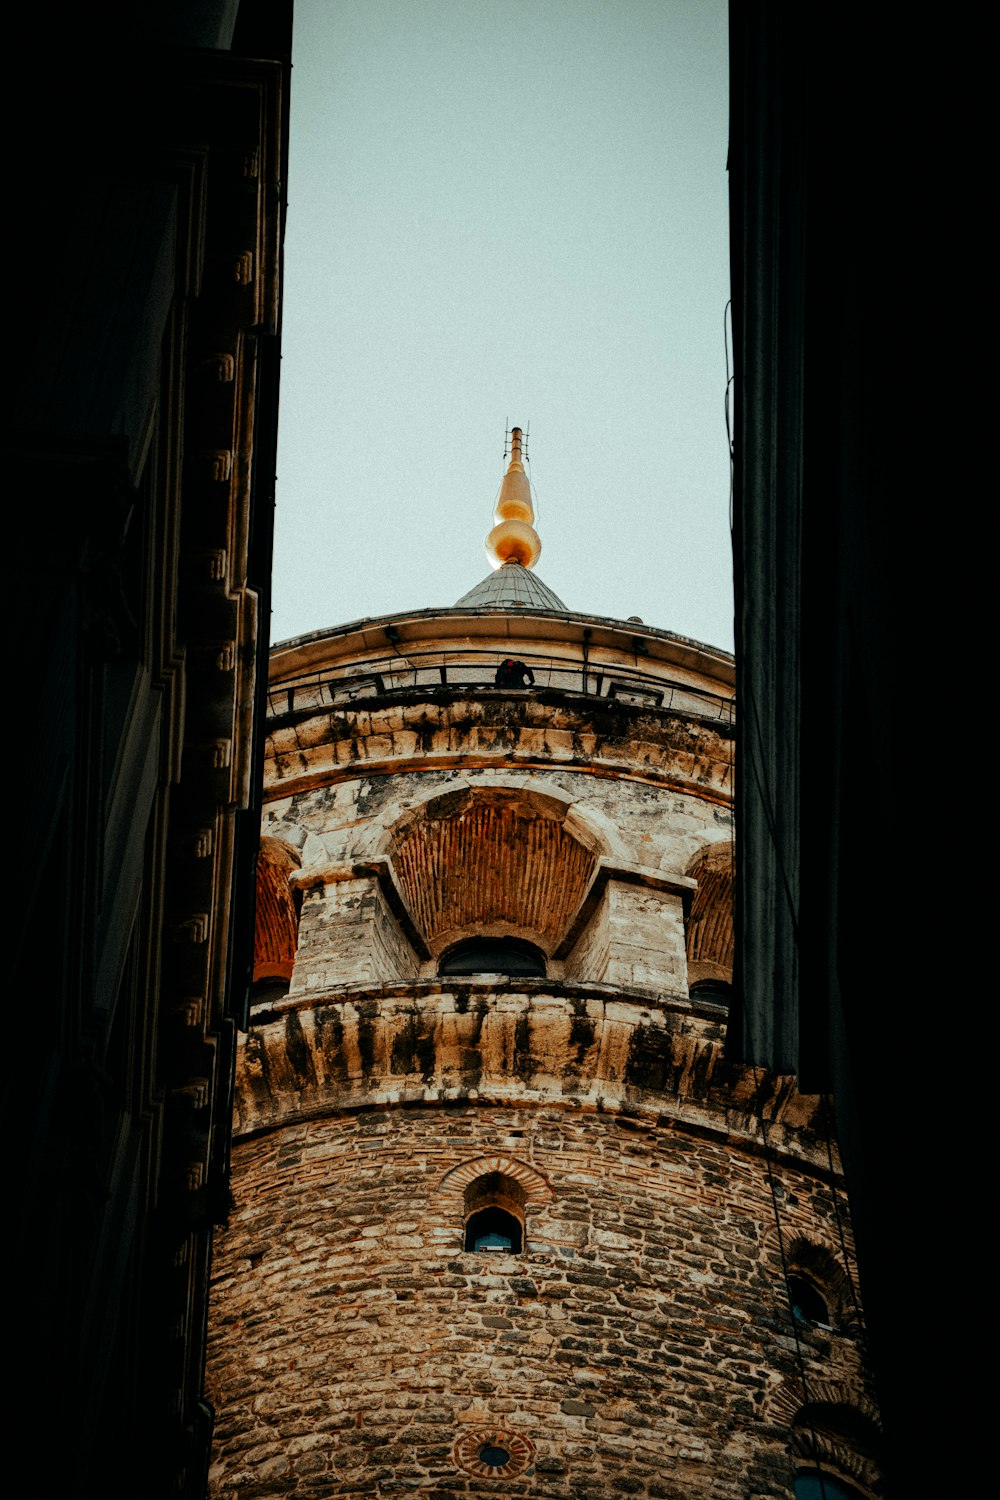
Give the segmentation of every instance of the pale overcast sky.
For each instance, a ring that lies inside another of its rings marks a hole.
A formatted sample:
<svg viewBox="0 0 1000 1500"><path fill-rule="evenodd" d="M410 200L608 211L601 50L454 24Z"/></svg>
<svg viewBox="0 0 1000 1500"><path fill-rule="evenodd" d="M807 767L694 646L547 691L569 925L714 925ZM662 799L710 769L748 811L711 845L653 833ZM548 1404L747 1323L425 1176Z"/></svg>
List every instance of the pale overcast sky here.
<svg viewBox="0 0 1000 1500"><path fill-rule="evenodd" d="M490 571L483 546L500 477L505 423L530 426L530 464L543 549L537 572L572 610L644 621L731 650L732 594L723 325L728 286L726 2L710 0L296 0L272 641L371 615L451 604Z"/></svg>

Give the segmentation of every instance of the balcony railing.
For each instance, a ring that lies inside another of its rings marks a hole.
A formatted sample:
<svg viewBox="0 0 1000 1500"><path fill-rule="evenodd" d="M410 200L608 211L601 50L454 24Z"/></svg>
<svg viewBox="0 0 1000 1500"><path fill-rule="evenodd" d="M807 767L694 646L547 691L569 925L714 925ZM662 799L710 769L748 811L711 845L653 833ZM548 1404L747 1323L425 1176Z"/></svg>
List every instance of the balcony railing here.
<svg viewBox="0 0 1000 1500"><path fill-rule="evenodd" d="M549 688L618 701L634 707L660 708L731 724L735 716L733 699L687 683L678 682L638 666L565 657L519 650L515 659L530 668L534 677L533 688L498 689L496 673L505 656L502 652L464 647L455 651L419 650L350 661L340 669L327 668L283 682L268 691L270 719L348 705L369 698L421 689L462 688L526 693Z"/></svg>

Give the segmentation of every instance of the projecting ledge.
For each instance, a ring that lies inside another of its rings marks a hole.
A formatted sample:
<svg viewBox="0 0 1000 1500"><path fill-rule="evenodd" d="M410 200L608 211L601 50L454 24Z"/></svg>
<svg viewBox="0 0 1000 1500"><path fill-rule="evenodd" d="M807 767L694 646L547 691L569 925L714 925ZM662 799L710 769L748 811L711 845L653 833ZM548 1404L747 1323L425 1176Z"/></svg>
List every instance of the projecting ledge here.
<svg viewBox="0 0 1000 1500"><path fill-rule="evenodd" d="M442 981L383 987L378 998L357 991L313 998L311 1005L285 1006L258 1015L238 1055L236 1093L238 1133L313 1114L368 1106L375 1102L419 1102L437 1098L476 1100L479 1096L538 1102L588 1101L594 1106L639 1104L647 1095L698 1097L700 1107L713 1109L727 1069L722 1053L724 1019L699 1016L690 1005L665 1005L611 991L538 982L510 987Z"/></svg>
<svg viewBox="0 0 1000 1500"><path fill-rule="evenodd" d="M723 1054L725 1012L693 1006L677 995L659 1003L609 987L522 980L506 989L495 982L439 980L338 992L258 1012L236 1058L235 1115L237 1137L328 1114L377 1107L442 1103L526 1105L618 1112L651 1111L684 1127L756 1139L766 1118L772 1145L825 1160L825 1143L811 1144L799 1134L814 1129L817 1101L799 1097L792 1078L763 1077L728 1065Z"/></svg>

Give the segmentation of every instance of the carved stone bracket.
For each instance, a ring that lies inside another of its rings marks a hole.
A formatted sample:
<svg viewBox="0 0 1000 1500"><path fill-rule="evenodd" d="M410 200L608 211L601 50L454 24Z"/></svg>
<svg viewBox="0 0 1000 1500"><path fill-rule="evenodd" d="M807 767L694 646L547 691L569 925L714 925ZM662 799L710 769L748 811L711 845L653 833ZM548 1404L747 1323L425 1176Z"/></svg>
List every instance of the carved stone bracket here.
<svg viewBox="0 0 1000 1500"><path fill-rule="evenodd" d="M636 885L680 896L687 912L697 886L696 881L684 875L668 875L661 871L638 866L624 866L602 857L589 886L569 925L565 936L553 955L560 960L568 955L589 923L610 880Z"/></svg>
<svg viewBox="0 0 1000 1500"><path fill-rule="evenodd" d="M304 891L348 880L370 877L377 881L389 908L420 960L429 960L431 951L412 917L396 878L391 861L387 856L375 856L343 865L326 867L320 870L297 871L289 876L289 885L293 891Z"/></svg>

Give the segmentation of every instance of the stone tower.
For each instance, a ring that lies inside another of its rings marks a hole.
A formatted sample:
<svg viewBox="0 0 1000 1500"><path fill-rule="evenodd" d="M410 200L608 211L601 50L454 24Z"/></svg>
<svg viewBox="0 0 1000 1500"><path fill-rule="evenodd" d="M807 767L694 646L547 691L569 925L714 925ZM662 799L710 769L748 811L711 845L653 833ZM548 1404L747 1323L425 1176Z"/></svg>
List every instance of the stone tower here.
<svg viewBox="0 0 1000 1500"><path fill-rule="evenodd" d="M272 652L264 833L259 872L256 1006L237 1064L232 1215L217 1244L209 1378L217 1415L214 1497L542 1497L565 1500L879 1496L879 1426L865 1361L846 1202L824 1102L797 1094L793 1080L727 1063L724 1049L732 972L733 658L637 620L612 621L568 609L532 572L540 550L517 428L488 546L497 570L452 607L360 622L288 641Z"/></svg>

